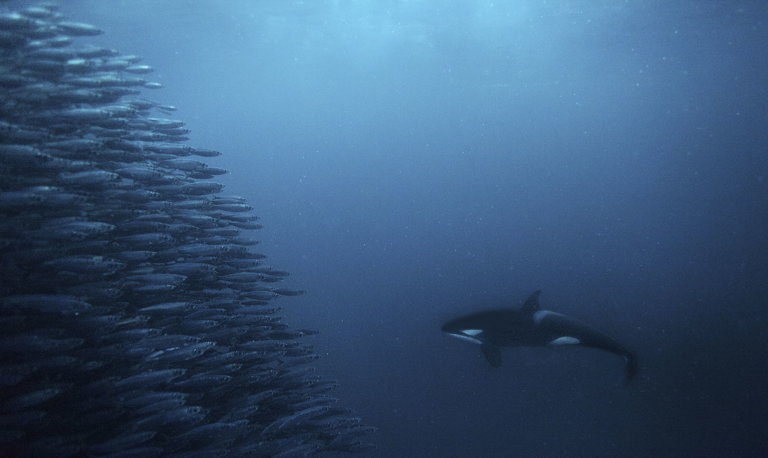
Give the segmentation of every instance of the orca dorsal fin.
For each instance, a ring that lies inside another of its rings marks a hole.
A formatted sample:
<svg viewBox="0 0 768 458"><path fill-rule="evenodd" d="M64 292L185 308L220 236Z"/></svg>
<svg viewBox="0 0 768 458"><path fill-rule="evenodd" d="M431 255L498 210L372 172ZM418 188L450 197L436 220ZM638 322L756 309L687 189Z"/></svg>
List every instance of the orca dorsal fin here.
<svg viewBox="0 0 768 458"><path fill-rule="evenodd" d="M539 310L540 310L539 297L541 290L537 290L531 294L520 309L524 313L528 313L532 314Z"/></svg>

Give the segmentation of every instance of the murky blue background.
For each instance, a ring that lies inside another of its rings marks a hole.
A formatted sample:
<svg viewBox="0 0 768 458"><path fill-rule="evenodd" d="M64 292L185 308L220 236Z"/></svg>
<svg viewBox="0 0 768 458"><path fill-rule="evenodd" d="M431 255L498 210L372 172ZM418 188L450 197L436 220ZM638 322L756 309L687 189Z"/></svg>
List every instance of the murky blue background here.
<svg viewBox="0 0 768 458"><path fill-rule="evenodd" d="M381 430L371 439L380 446L371 456L393 457L762 456L768 446L768 356L768 90L768 6L762 1L655 1L313 0L309 1L66 0L61 9L70 19L97 24L106 34L78 41L105 45L140 56L157 70L150 77L167 87L148 96L179 107L178 115L192 130L191 144L223 151L211 164L229 169L226 193L246 196L262 218L261 247L275 267L293 272L289 286L309 290L304 297L281 300L288 324L321 330L315 341L323 373L341 382L336 396ZM475 347L440 334L442 321L484 307L514 306L541 287L543 307L575 316L614 336L640 354L641 374L631 387L622 387L623 363L613 355L582 349L506 349L504 367L492 370Z"/></svg>

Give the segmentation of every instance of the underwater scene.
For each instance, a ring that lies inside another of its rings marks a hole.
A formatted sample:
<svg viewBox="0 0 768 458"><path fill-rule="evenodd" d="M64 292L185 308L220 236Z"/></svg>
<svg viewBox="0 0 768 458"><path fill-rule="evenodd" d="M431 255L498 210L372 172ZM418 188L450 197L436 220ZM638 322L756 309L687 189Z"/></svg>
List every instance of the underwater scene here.
<svg viewBox="0 0 768 458"><path fill-rule="evenodd" d="M768 70L768 4L762 1L456 0L0 0L0 457L763 457L768 450Z"/></svg>

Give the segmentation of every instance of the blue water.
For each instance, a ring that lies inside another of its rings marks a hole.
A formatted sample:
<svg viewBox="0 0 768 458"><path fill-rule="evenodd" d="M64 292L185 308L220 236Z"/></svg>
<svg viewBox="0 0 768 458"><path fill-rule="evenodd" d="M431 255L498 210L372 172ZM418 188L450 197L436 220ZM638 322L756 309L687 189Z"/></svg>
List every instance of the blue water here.
<svg viewBox="0 0 768 458"><path fill-rule="evenodd" d="M70 19L95 24L107 33L82 40L142 56L166 88L150 94L155 100L179 106L176 116L192 129L191 144L224 152L209 164L229 169L226 192L245 196L262 217L261 247L275 267L292 272L290 286L308 290L306 295L281 302L288 324L321 330L314 343L323 357L318 364L324 374L340 381L336 396L378 429L374 457L534 457L761 456L768 447L768 377L765 344L768 337L768 10L764 1L650 1L314 0L309 1L67 0L61 9ZM635 349L642 363L637 381L625 388L621 361L613 355L586 349L504 349L504 366L491 369L477 348L440 334L440 325L451 317L488 307L515 307L534 289L543 289L543 306L582 319Z"/></svg>

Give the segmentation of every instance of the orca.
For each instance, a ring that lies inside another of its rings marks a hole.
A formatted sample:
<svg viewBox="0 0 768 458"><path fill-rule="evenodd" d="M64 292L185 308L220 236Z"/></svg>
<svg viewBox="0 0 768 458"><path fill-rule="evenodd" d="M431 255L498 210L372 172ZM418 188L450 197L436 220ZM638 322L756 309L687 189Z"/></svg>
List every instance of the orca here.
<svg viewBox="0 0 768 458"><path fill-rule="evenodd" d="M636 354L610 337L578 321L558 313L541 309L539 302L541 291L537 289L525 302L520 309L506 309L482 311L452 320L442 326L442 331L454 337L479 345L483 354L492 367L501 367L501 347L578 345L607 351L623 357L625 361L625 383L630 382L638 373L638 362Z"/></svg>

